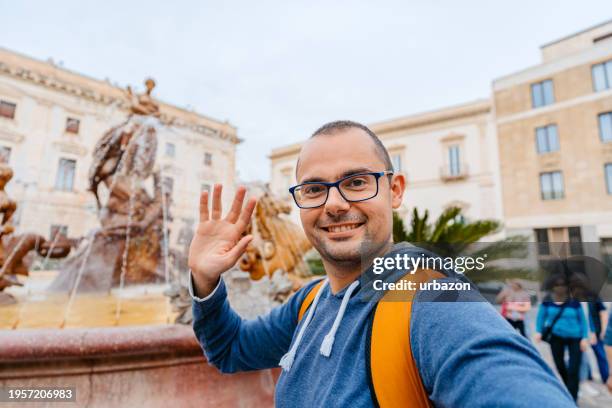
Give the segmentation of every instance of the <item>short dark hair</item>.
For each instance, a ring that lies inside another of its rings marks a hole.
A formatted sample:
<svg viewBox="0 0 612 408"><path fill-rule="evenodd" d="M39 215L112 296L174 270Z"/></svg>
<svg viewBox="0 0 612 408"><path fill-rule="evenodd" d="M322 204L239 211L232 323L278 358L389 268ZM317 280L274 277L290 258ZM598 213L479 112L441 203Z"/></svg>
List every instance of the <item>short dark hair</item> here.
<svg viewBox="0 0 612 408"><path fill-rule="evenodd" d="M348 120L339 120L331 122L325 124L319 128L311 135L310 139L322 135L331 135L341 131L353 128L361 129L371 138L375 145L376 153L383 162L385 166L385 170L393 170L393 166L388 151L376 134L366 126L360 123Z"/></svg>

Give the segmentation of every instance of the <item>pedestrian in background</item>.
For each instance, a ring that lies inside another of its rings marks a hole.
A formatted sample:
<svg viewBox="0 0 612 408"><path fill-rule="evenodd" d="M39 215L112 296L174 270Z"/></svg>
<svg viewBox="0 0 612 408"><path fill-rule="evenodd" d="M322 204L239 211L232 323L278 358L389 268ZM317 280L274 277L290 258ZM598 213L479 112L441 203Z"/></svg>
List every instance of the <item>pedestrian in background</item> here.
<svg viewBox="0 0 612 408"><path fill-rule="evenodd" d="M546 286L550 293L543 301L538 310L535 339L537 343L543 340L550 344L553 359L558 372L571 395L576 402L578 397L579 385L579 373L583 352L588 348L588 332L586 319L579 301L573 300L570 295L569 282L563 274L557 274L551 278ZM569 360L567 366L564 358L566 349L569 355Z"/></svg>
<svg viewBox="0 0 612 408"><path fill-rule="evenodd" d="M605 306L599 297L596 301L588 303L588 310L589 314L588 318L589 322L590 334L589 338L593 352L594 352L601 378L603 383L607 382L609 375L609 366L606 358L606 354L604 348L604 337L608 321L608 314Z"/></svg>
<svg viewBox="0 0 612 408"><path fill-rule="evenodd" d="M610 323L612 320L612 309L611 307L608 317L607 321L607 325L604 336L603 341L607 358L608 367L612 367L612 324ZM609 391L612 392L612 376L608 376L608 379L606 383Z"/></svg>
<svg viewBox="0 0 612 408"><path fill-rule="evenodd" d="M531 308L530 296L525 290L521 282L516 279L507 280L507 284L501 292L497 295L496 299L497 303L501 303L501 314L511 325L516 330L526 338L525 325L525 315Z"/></svg>

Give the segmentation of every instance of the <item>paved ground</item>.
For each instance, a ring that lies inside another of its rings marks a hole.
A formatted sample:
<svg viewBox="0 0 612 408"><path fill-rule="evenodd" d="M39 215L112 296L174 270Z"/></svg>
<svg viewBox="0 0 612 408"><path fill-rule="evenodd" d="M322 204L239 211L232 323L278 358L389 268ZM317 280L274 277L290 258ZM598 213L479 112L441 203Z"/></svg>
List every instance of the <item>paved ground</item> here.
<svg viewBox="0 0 612 408"><path fill-rule="evenodd" d="M589 359L592 373L594 377L594 381L585 381L581 383L578 404L580 408L612 408L612 394L609 393L606 386L601 382L596 364L595 358L590 349L586 354ZM553 369L556 372L548 344L543 342L535 344L540 353ZM529 334L534 332L534 325L536 314L536 310L532 310L528 316L528 325L531 330Z"/></svg>
<svg viewBox="0 0 612 408"><path fill-rule="evenodd" d="M596 363L590 352L587 353L587 354L591 363L591 369L595 378L594 381L585 381L581 383L579 397L579 406L585 408L597 408L612 407L612 394L609 393L606 386L600 381L599 376L597 372ZM543 342L535 345L544 358L556 372L550 351L547 343Z"/></svg>

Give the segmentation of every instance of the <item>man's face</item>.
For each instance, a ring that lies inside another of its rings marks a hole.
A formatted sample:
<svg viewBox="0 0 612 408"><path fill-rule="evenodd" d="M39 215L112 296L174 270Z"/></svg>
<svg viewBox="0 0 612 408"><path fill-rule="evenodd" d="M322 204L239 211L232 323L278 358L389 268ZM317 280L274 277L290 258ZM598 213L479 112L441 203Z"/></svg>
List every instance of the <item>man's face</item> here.
<svg viewBox="0 0 612 408"><path fill-rule="evenodd" d="M327 201L323 206L311 209L300 209L300 218L307 237L325 260L335 263L356 264L369 257L376 255L391 242L392 222L392 209L400 207L404 188L404 177L396 174L390 182L388 175L378 179L378 193L374 198L359 202L347 202L336 188L331 188ZM319 135L309 140L301 150L296 182L317 181L334 182L343 177L353 174L368 172L378 172L386 170L384 162L377 152L373 141L362 129L351 128L328 135Z"/></svg>

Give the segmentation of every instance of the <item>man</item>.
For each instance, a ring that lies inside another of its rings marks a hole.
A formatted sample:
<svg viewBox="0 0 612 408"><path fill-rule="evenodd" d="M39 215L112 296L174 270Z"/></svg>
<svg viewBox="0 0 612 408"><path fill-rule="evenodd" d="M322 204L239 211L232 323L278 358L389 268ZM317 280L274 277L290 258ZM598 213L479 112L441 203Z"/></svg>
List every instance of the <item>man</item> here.
<svg viewBox="0 0 612 408"><path fill-rule="evenodd" d="M253 198L241 209L246 190L239 188L228 216L221 218L221 186L214 187L211 214L208 208L208 195L203 192L200 205L201 220L190 248L189 265L192 271L194 330L210 363L227 373L275 367L281 365L283 369L276 386L275 402L278 407L302 407L337 406L366 407L378 405L379 400L371 390L371 368L367 363L368 321L377 303L364 301L357 293L370 289L360 284L360 277L376 257L408 254L416 257L420 252L405 244L392 244L392 210L401 206L405 185L405 176L393 173L388 153L378 138L367 127L354 122L342 121L328 124L317 130L301 149L296 170L298 185L291 189L306 235L321 256L327 277L302 320L298 318L301 306L315 284L307 285L292 296L287 303L254 320L242 321L229 305L221 274L233 266L253 237L241 237L255 205ZM410 327L396 327L397 333L409 330L409 345L427 400L410 406L488 407L493 406L574 407L572 399L529 342L519 335L486 302L430 302L416 296L413 308ZM446 271L447 281L459 281L452 272Z"/></svg>
<svg viewBox="0 0 612 408"><path fill-rule="evenodd" d="M588 318L590 333L590 343L598 365L600 375L603 383L607 383L609 375L609 369L603 342L607 325L608 315L605 305L599 297L593 301L587 303L588 313Z"/></svg>
<svg viewBox="0 0 612 408"><path fill-rule="evenodd" d="M605 347L605 352L607 357L608 367L612 367L612 307L607 320L607 324L605 328L605 334L603 340ZM609 375L606 384L609 390L612 394L612 375Z"/></svg>

